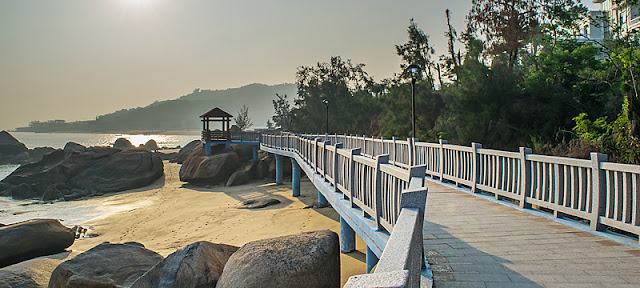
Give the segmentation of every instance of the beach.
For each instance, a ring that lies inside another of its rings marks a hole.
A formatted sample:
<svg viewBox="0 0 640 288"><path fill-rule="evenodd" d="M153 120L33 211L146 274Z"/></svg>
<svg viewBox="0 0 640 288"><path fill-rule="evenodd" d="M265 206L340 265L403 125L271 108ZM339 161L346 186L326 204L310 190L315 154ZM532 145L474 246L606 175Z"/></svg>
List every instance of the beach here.
<svg viewBox="0 0 640 288"><path fill-rule="evenodd" d="M79 201L63 202L47 205L40 204L14 207L0 213L0 221L15 222L17 217L24 218L43 215L48 216L59 213L65 225L82 225L91 229L87 234L92 236L77 240L69 249L75 252L83 252L103 242L121 243L133 241L141 243L147 248L166 256L187 245L199 241L207 241L241 246L250 241L311 231L328 229L339 234L339 216L331 207L321 208L306 208L317 202L317 190L305 177L301 182L301 197L292 197L291 183L286 181L283 185L275 185L272 180L258 180L245 185L231 187L219 186L196 187L180 181L178 174L181 165L164 161L165 175L151 185L146 187ZM352 275L365 273L365 244L357 238L356 251L341 255L341 277L342 285ZM238 209L243 201L265 197L277 199L282 203L258 209ZM17 208L22 211L10 211Z"/></svg>

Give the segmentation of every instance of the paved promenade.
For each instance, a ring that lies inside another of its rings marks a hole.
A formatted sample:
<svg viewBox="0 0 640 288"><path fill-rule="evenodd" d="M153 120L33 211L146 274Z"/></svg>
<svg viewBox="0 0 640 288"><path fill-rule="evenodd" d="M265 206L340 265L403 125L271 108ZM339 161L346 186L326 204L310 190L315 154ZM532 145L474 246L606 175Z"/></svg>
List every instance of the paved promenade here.
<svg viewBox="0 0 640 288"><path fill-rule="evenodd" d="M444 287L640 287L640 249L613 241L601 236L587 232L506 206L448 187L426 180L428 192L424 231L424 243L425 253L434 275L434 288Z"/></svg>

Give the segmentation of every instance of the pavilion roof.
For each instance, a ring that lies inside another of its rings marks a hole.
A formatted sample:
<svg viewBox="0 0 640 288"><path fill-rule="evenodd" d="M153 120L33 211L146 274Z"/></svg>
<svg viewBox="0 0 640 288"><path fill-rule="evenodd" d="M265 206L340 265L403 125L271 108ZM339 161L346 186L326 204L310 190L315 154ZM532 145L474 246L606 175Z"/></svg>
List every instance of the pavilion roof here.
<svg viewBox="0 0 640 288"><path fill-rule="evenodd" d="M202 118L206 117L210 118L211 117L227 117L231 118L234 116L230 114L217 107L200 116Z"/></svg>

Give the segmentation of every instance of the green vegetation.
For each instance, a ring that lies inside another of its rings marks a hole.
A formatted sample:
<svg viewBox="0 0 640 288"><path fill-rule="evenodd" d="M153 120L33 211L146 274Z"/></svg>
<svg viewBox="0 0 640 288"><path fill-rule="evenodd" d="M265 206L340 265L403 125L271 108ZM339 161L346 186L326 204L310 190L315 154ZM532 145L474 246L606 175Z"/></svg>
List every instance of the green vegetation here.
<svg viewBox="0 0 640 288"><path fill-rule="evenodd" d="M293 132L324 133L325 110L322 99L330 100L330 133L345 133L384 136L408 137L411 132L411 76L404 69L411 63L419 64L425 69L416 75L416 101L417 137L424 141L436 141L439 137L457 144L468 145L472 142L480 142L486 147L513 150L520 146L534 147L534 152L575 157L587 157L591 150L609 154L609 160L640 164L640 98L638 94L640 43L637 31L626 32L614 26L604 43L585 41L580 28L581 21L589 21L587 9L576 0L523 0L472 0L472 8L467 17L469 24L460 36L450 24L451 11L447 10L443 18L448 24L444 34L449 44L446 54L441 55L437 63L433 58L435 52L429 43L429 39L413 20L409 22L407 43L396 45L396 49L403 62L398 73L390 79L374 82L366 73L364 64L355 64L336 56L328 62L298 69L296 74L298 94L291 112ZM464 49L456 50L455 43L464 44Z"/></svg>

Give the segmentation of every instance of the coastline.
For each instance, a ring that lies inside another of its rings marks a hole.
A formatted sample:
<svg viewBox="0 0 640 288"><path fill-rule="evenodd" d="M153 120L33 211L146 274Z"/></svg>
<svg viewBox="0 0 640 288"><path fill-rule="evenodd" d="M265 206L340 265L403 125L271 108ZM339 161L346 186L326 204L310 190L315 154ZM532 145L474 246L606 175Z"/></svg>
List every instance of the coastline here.
<svg viewBox="0 0 640 288"><path fill-rule="evenodd" d="M142 243L148 248L166 257L180 248L197 241L205 241L241 246L251 241L311 231L328 229L339 234L339 215L331 208L304 208L317 202L317 192L312 183L305 178L301 183L301 197L291 197L291 182L276 186L268 180L258 180L245 185L229 187L222 186L202 187L194 187L180 181L178 174L180 165L165 161L165 176L146 187L102 196L85 200L21 206L22 213L18 215L30 219L39 213L55 218L62 218L65 225L74 224L72 218L82 213L87 218L77 223L90 228L89 234L95 236L77 240L69 249L76 253L80 253L106 241L117 243L133 241ZM365 273L365 245L357 236L356 251L346 254L341 254L341 281L343 285L350 276ZM265 197L277 199L282 203L259 209L237 209L243 201ZM72 205L86 209L72 212L63 205ZM53 212L55 205L60 206L55 215L47 215L46 211ZM0 214L0 223L4 217Z"/></svg>

